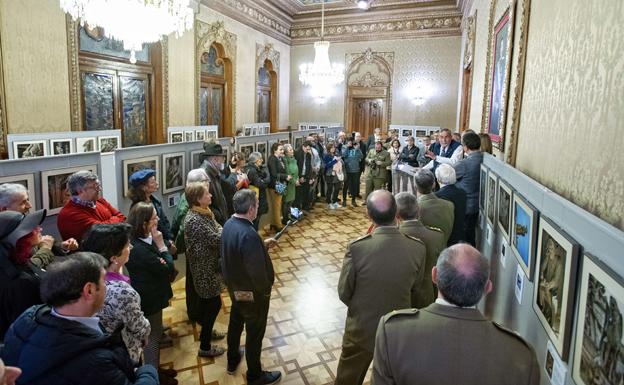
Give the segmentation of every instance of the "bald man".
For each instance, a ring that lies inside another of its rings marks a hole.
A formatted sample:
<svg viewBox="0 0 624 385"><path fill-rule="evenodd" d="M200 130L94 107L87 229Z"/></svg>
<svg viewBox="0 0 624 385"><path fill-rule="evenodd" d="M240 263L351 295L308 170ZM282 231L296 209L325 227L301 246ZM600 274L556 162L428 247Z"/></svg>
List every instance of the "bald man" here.
<svg viewBox="0 0 624 385"><path fill-rule="evenodd" d="M489 263L478 250L467 244L457 244L442 251L432 272L432 278L439 288L436 302L423 309L409 309L392 312L381 319L377 331L374 359L372 383L376 385L405 385L419 383L433 385L460 383L464 385L509 385L516 384L539 385L539 369L534 349L517 334L485 318L476 307L481 298L492 290L492 283L489 278Z"/></svg>
<svg viewBox="0 0 624 385"><path fill-rule="evenodd" d="M392 194L384 190L376 190L367 197L367 213L374 226L374 231L348 244L338 285L339 298L348 306L348 312L342 346L342 350L335 381L335 385L361 385L373 357L375 331L380 317L392 310L413 306L417 303L424 275L426 252L425 244L418 239L401 233L396 225L397 204Z"/></svg>

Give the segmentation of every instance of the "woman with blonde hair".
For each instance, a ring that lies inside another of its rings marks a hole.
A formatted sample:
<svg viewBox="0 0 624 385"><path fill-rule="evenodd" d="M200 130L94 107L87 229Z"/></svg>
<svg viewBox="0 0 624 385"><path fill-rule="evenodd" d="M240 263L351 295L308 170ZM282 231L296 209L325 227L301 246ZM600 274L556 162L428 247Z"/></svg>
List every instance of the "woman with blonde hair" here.
<svg viewBox="0 0 624 385"><path fill-rule="evenodd" d="M481 140L481 145L480 150L481 152L486 153L492 154L492 142L490 137L489 134L485 133L480 133L478 134Z"/></svg>

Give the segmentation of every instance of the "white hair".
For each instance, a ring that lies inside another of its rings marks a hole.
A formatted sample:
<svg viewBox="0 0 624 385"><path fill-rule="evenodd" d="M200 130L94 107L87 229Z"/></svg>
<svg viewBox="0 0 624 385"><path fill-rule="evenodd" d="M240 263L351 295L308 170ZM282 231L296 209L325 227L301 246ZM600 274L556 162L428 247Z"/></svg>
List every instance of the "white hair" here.
<svg viewBox="0 0 624 385"><path fill-rule="evenodd" d="M206 172L203 168L196 168L198 169L193 169L188 172L187 177L186 183L187 185L194 182L203 182L208 180L209 178Z"/></svg>
<svg viewBox="0 0 624 385"><path fill-rule="evenodd" d="M438 181L441 185L450 185L456 183L456 176L455 169L451 166L447 164L440 164L436 169L435 174Z"/></svg>
<svg viewBox="0 0 624 385"><path fill-rule="evenodd" d="M16 197L17 193L28 193L27 189L23 185L15 183L5 183L0 186L0 207L6 207L11 205Z"/></svg>

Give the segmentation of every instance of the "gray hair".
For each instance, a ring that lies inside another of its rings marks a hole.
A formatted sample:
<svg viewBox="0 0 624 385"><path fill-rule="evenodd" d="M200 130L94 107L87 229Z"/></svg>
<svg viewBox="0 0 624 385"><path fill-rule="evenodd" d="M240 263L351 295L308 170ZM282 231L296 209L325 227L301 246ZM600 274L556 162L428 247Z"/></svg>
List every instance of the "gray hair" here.
<svg viewBox="0 0 624 385"><path fill-rule="evenodd" d="M75 173L68 177L67 181L67 185L70 192L73 196L77 195L83 191L85 185L89 182L94 181L98 181L98 175L90 171L82 170Z"/></svg>
<svg viewBox="0 0 624 385"><path fill-rule="evenodd" d="M263 159L263 157L261 153L256 151L251 153L248 158L248 163L255 163L257 160L262 159Z"/></svg>
<svg viewBox="0 0 624 385"><path fill-rule="evenodd" d="M194 182L204 182L209 180L209 178L204 168L197 168L189 171L187 175L186 185L187 185Z"/></svg>
<svg viewBox="0 0 624 385"><path fill-rule="evenodd" d="M490 269L488 261L478 250L467 244L457 244L443 250L439 255L436 266L437 272L437 286L439 291L448 302L461 307L468 307L476 305L482 297L489 277Z"/></svg>
<svg viewBox="0 0 624 385"><path fill-rule="evenodd" d="M451 166L447 164L441 164L436 168L435 175L439 184L444 185L451 185L456 183L456 176L455 169Z"/></svg>
<svg viewBox="0 0 624 385"><path fill-rule="evenodd" d="M257 199L256 194L253 190L249 189L241 189L234 194L233 198L233 202L234 212L237 214L246 214L252 206L255 206Z"/></svg>
<svg viewBox="0 0 624 385"><path fill-rule="evenodd" d="M5 183L0 185L0 207L5 207L9 206L13 203L16 194L23 193L28 193L28 191L23 185L15 183Z"/></svg>
<svg viewBox="0 0 624 385"><path fill-rule="evenodd" d="M282 145L283 149L285 152L293 149L293 146L289 143L287 143Z"/></svg>
<svg viewBox="0 0 624 385"><path fill-rule="evenodd" d="M402 192L395 195L395 199L397 204L397 213L399 217L403 220L411 220L418 219L418 206L417 197L413 194L409 192Z"/></svg>
<svg viewBox="0 0 624 385"><path fill-rule="evenodd" d="M418 171L414 178L415 184L416 182L417 191L422 194L427 194L431 193L434 185L435 178L433 174L430 170L424 169L420 169L422 170Z"/></svg>

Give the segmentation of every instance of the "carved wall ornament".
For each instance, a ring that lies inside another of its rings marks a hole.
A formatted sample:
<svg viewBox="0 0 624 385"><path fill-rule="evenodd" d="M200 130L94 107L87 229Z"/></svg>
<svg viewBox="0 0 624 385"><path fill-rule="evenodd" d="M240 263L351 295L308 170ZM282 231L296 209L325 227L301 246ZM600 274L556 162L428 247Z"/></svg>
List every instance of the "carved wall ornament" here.
<svg viewBox="0 0 624 385"><path fill-rule="evenodd" d="M285 43L290 44L290 25L286 22L275 17L263 9L257 8L253 6L246 1L236 0L208 0L205 4L212 8L245 24L251 26L256 25L269 35Z"/></svg>
<svg viewBox="0 0 624 385"><path fill-rule="evenodd" d="M466 35L464 50L463 67L465 69L469 67L472 63L474 51L475 43L475 35L476 15L472 15L465 19L464 26L465 35Z"/></svg>
<svg viewBox="0 0 624 385"><path fill-rule="evenodd" d="M375 86L388 86L387 81L379 76L373 75L369 72L366 72L365 74L359 77L352 81L349 85L366 87L369 88Z"/></svg>
<svg viewBox="0 0 624 385"><path fill-rule="evenodd" d="M265 60L268 60L272 63L274 71L279 72L280 64L280 52L274 49L273 44L269 44L263 45L256 42L256 69L261 68L264 64Z"/></svg>

